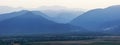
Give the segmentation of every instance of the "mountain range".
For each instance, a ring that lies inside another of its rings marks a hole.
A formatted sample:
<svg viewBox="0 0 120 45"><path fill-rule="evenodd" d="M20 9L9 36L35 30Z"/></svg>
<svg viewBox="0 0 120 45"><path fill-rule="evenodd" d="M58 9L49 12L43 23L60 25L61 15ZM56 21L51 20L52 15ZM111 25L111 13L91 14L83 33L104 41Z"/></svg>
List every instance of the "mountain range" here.
<svg viewBox="0 0 120 45"><path fill-rule="evenodd" d="M48 19L58 23L69 23L69 22L81 14L83 14L85 11L83 11L83 9L70 9L62 6L42 6L43 7L35 8L35 9L25 9L25 8L18 7L18 8L8 7L8 6L0 6L0 14L11 13L13 12L21 11L21 10L39 11L46 14L46 15L48 15L46 16ZM36 13L36 12L35 12ZM38 14L39 14L39 13ZM43 15L44 16L44 15ZM48 17L47 16L48 16Z"/></svg>
<svg viewBox="0 0 120 45"><path fill-rule="evenodd" d="M52 9L47 12L43 10L41 11L31 11L25 10L12 12L10 13L0 14L0 35L22 35L39 34L68 34L77 35L75 34L80 35L119 35L120 33L120 5L114 5L116 6L112 6L102 9L94 9L83 13L83 11L81 14L81 11L66 10L63 8L59 10L60 9L56 9L58 10L59 13L57 13L56 12L58 12L57 11L52 11ZM57 14L53 15L52 14L54 14L55 12L56 13ZM52 16L50 16L51 14L52 15Z"/></svg>
<svg viewBox="0 0 120 45"><path fill-rule="evenodd" d="M80 31L81 32L82 30L86 30L80 27L73 26L69 24L62 24L51 21L45 18L43 15L45 15L45 14L41 12L40 11L38 16L38 13L39 12L35 11L34 12L32 11L23 10L23 11L16 12L5 14L1 14L0 17L2 17L0 23L0 34L3 35L23 35L38 34L50 34L48 33L52 34L56 34L63 33L73 32ZM35 13L36 12L37 12L37 14Z"/></svg>

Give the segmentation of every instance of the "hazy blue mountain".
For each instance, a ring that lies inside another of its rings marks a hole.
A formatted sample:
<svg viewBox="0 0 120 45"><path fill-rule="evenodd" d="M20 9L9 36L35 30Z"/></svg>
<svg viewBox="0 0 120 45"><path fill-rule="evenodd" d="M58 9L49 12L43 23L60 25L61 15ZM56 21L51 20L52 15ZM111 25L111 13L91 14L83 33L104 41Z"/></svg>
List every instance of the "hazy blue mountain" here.
<svg viewBox="0 0 120 45"><path fill-rule="evenodd" d="M120 7L118 4L117 6L113 6L103 9L97 9L91 10L78 17L71 22L71 24L78 26L81 26L87 29L92 30L98 30L96 31L101 30L102 30L108 27L113 26L117 24L117 25L120 24L119 21L120 23ZM112 23L113 21L114 23ZM114 21L115 21L116 22L114 22ZM107 23L106 24L106 22L107 22Z"/></svg>
<svg viewBox="0 0 120 45"><path fill-rule="evenodd" d="M68 23L74 19L80 15L78 14L82 14L84 12L80 11L70 10L66 11L61 11L61 12L57 14L57 16L52 18L53 21L60 23Z"/></svg>
<svg viewBox="0 0 120 45"><path fill-rule="evenodd" d="M43 17L45 16L41 16L46 14L41 13L41 15L37 15L30 11L23 10L25 11L21 11L18 13L19 12L4 14L7 15L11 15L11 17L7 19L5 19L1 21L0 22L0 35L22 35L27 34L25 35L29 34L27 35L34 34L40 34L53 33L53 34L62 33L75 32L79 32L77 31L82 32L84 32L86 30L80 27L73 26L68 24L62 24L56 23L45 18ZM18 16L15 16L16 15Z"/></svg>
<svg viewBox="0 0 120 45"><path fill-rule="evenodd" d="M6 6L0 6L0 14L9 13L22 10L24 8L14 8Z"/></svg>
<svg viewBox="0 0 120 45"><path fill-rule="evenodd" d="M41 7L35 10L38 10L44 13L50 17L51 18L47 18L49 19L55 21L53 22L62 23L68 23L69 22L81 14L83 14L85 12L81 9L70 9L65 7L59 6L43 6L45 7Z"/></svg>
<svg viewBox="0 0 120 45"><path fill-rule="evenodd" d="M3 20L9 19L14 17L19 16L25 13L27 11L22 11L18 12L14 12L10 13L0 14L0 21L5 21ZM16 16L16 14L17 14L17 15Z"/></svg>
<svg viewBox="0 0 120 45"><path fill-rule="evenodd" d="M53 21L52 18L45 14L39 11L32 11L33 14L42 16L43 17L49 20Z"/></svg>

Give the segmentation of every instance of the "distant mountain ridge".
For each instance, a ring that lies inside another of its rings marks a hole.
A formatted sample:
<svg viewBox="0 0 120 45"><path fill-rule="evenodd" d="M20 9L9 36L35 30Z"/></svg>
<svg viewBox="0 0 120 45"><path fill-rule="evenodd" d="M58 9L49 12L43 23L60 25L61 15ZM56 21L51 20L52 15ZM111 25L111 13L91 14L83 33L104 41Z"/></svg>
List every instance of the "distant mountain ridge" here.
<svg viewBox="0 0 120 45"><path fill-rule="evenodd" d="M80 15L84 13L86 11L82 9L73 9L75 8L72 9L61 6L45 6L38 8L35 10L40 11L44 13L50 17L51 18L47 18L53 20L54 22L61 23L68 23L75 18Z"/></svg>
<svg viewBox="0 0 120 45"><path fill-rule="evenodd" d="M14 12L23 10L23 8L16 8L5 6L0 6L0 14L2 14Z"/></svg>

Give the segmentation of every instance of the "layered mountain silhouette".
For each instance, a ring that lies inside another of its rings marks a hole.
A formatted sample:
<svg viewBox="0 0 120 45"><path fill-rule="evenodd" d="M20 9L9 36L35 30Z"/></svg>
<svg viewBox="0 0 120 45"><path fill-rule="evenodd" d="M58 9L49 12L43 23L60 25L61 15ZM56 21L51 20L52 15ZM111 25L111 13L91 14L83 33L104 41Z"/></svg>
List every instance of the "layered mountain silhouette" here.
<svg viewBox="0 0 120 45"><path fill-rule="evenodd" d="M73 21L71 21L71 24L76 25L76 26L81 26L89 30L91 30L91 31L105 31L105 30L114 30L115 31L115 30L120 30L118 29L119 26L118 25L120 25L120 5L112 6L104 9L94 9L94 10L91 10L76 18L76 19L74 19ZM117 29L115 29L116 27L115 26L117 26ZM115 28L114 27L115 27ZM114 29L113 28L114 28Z"/></svg>
<svg viewBox="0 0 120 45"><path fill-rule="evenodd" d="M80 15L84 13L85 12L81 9L71 9L61 6L45 6L41 7L37 9L35 9L44 13L51 18L47 18L55 22L60 23L68 23L75 18Z"/></svg>
<svg viewBox="0 0 120 45"><path fill-rule="evenodd" d="M39 12L39 15L33 14L36 12L33 13L32 11L28 11L24 10L23 11L10 13L6 14L4 14L0 15L1 19L0 24L0 35L23 35L38 34L46 34L50 33L54 34L65 33L78 31L82 32L84 30L85 32L85 29L84 29L80 27L73 26L69 24L62 24L56 23L45 18L46 17L42 16L46 14Z"/></svg>

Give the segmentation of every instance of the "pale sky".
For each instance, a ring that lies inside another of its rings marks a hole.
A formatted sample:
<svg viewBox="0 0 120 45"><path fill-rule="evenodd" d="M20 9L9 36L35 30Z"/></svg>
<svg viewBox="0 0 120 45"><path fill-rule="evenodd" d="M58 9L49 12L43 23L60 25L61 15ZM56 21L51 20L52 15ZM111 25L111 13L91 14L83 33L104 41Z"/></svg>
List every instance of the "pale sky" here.
<svg viewBox="0 0 120 45"><path fill-rule="evenodd" d="M114 5L120 5L120 0L0 0L0 6L4 6L17 7L30 8L35 8L43 6L63 6L69 8L76 8L89 9L102 8Z"/></svg>

